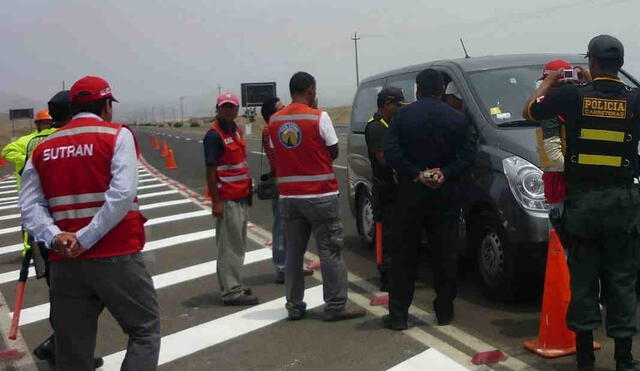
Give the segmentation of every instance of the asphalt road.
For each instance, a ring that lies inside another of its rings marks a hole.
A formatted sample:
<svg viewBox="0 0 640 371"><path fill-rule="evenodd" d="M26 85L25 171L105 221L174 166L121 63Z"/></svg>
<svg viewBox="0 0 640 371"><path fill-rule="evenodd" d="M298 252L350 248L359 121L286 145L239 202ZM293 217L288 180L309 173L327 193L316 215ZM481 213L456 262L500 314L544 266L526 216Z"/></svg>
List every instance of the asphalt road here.
<svg viewBox="0 0 640 371"><path fill-rule="evenodd" d="M263 304L252 308L225 307L221 305L215 271L214 221L205 206L188 194L190 190L201 194L205 186L201 135L165 133L150 129L136 129L143 156L149 165L141 164L140 202L143 212L150 221L146 224L147 242L143 255L157 287L161 311L163 343L160 370L418 370L479 369L469 361L476 352L498 349L508 354L507 360L490 366L497 370L523 369L574 370L574 361L572 356L548 361L533 355L522 349L522 343L537 336L540 301L540 290L532 289L515 303L505 304L485 299L472 265L465 264L460 280L459 296L456 302L456 320L452 326L434 327L431 305L434 295L427 263L422 271L412 309L414 327L405 332L392 332L381 327L379 317L387 312L384 307L369 306L368 302L378 283L373 251L361 244L348 204L345 161L346 130L338 128L341 154L335 164L342 192L341 207L345 237L344 257L350 272L350 305L361 305L369 311L363 319L327 324L313 314L303 321L289 322L285 320L283 286L273 283L274 273L269 245L272 218L270 202L256 200L249 212L249 219L256 226L249 229L249 242L244 274L246 284L252 288ZM0 289L11 307L20 263L18 217L13 193L0 194ZM31 279L28 284L20 330L31 349L49 335L47 287L44 281ZM106 310L99 325L97 355L106 356L105 370L117 370L127 339ZM164 159L151 147L150 132L156 133L161 141L166 140L175 153L178 170L164 170ZM318 310L322 304L321 277L318 272L307 280L307 303ZM249 136L249 162L254 179L260 175L261 150L259 137ZM598 366L612 370L612 343L599 331L595 336L604 346L598 354ZM0 191L11 191L12 180L0 181ZM156 174L152 168L156 168L180 184ZM38 363L39 369L48 370L47 364ZM263 158L264 172L268 166Z"/></svg>

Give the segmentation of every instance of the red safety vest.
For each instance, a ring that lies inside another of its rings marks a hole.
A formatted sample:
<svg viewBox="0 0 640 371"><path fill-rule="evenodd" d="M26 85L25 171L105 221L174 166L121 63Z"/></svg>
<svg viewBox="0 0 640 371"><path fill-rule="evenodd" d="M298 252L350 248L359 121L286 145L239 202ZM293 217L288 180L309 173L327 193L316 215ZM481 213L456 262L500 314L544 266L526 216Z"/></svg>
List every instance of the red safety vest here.
<svg viewBox="0 0 640 371"><path fill-rule="evenodd" d="M218 197L222 200L235 200L242 199L248 196L250 192L251 180L246 155L246 143L240 130L238 129L232 134L225 132L219 125L218 120L211 125L211 130L215 130L223 141L224 147L224 151L216 167L216 172L218 188Z"/></svg>
<svg viewBox="0 0 640 371"><path fill-rule="evenodd" d="M130 130L124 125L101 121L95 118L78 118L61 128L39 144L34 151L32 159L34 166L38 173L44 194L49 204L49 210L56 224L62 231L75 232L88 225L105 202L105 193L108 189L111 178L111 163L115 148L116 139L121 129ZM144 223L146 219L138 210L137 197L132 204L130 210L120 222L86 252L79 256L80 259L101 258L131 254L141 250L145 242ZM50 251L49 260L60 260L66 258Z"/></svg>
<svg viewBox="0 0 640 371"><path fill-rule="evenodd" d="M285 196L319 195L338 191L338 185L332 165L332 159L320 134L320 118L322 111L311 108L305 104L294 103L273 115L268 126L269 134L275 150L276 174L279 194Z"/></svg>

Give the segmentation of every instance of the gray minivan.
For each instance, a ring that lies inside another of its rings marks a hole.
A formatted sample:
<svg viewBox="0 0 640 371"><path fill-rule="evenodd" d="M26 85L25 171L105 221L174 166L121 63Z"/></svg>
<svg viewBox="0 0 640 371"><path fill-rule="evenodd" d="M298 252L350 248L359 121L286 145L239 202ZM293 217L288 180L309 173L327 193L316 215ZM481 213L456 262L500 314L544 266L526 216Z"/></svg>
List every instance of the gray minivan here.
<svg viewBox="0 0 640 371"><path fill-rule="evenodd" d="M542 177L536 148L535 125L522 118L523 105L532 94L545 64L554 59L563 59L574 65L587 66L584 57L579 55L536 54L532 55L512 55L435 61L382 73L363 80L356 93L352 108L348 144L348 164L349 198L352 212L357 221L358 231L366 243L371 244L374 238L374 227L371 203L371 169L364 136L366 122L376 110L376 96L383 87L392 86L402 88L408 101L415 101L415 77L422 69L433 68L443 73L446 81L455 83L464 101L464 110L476 128L479 152L475 165L463 180L463 208L460 220L463 254L468 257L475 257L487 292L493 297L508 298L514 294L516 274L543 272L548 236L547 205L544 198ZM629 86L638 87L638 82L624 71L621 77Z"/></svg>

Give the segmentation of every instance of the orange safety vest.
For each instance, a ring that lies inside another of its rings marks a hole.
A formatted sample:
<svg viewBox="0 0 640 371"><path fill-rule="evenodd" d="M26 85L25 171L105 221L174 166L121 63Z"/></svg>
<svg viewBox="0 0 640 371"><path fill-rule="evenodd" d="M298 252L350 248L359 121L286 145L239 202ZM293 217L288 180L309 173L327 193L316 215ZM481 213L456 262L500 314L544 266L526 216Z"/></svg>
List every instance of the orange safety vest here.
<svg viewBox="0 0 640 371"><path fill-rule="evenodd" d="M275 150L276 174L279 194L285 196L308 195L319 195L338 191L338 185L332 163L332 159L320 134L320 121L321 111L300 103L292 103L291 105L273 115L268 126L269 134Z"/></svg>
<svg viewBox="0 0 640 371"><path fill-rule="evenodd" d="M111 164L117 137L121 130L131 130L124 125L101 121L95 118L77 118L46 138L35 148L32 158L33 164L38 173L51 215L59 229L68 232L75 232L88 225L105 202L105 193L109 188L111 177ZM141 250L145 243L144 223L147 219L139 212L138 201L136 197L127 214L121 221L86 252L79 256L80 259L101 258L131 254ZM48 260L61 260L66 258L51 251ZM139 151L136 142L136 151Z"/></svg>
<svg viewBox="0 0 640 371"><path fill-rule="evenodd" d="M224 147L224 151L216 167L219 200L235 200L242 199L248 196L250 192L251 181L246 154L246 143L240 130L238 129L232 134L226 133L217 121L212 124L211 129L217 132L223 142Z"/></svg>

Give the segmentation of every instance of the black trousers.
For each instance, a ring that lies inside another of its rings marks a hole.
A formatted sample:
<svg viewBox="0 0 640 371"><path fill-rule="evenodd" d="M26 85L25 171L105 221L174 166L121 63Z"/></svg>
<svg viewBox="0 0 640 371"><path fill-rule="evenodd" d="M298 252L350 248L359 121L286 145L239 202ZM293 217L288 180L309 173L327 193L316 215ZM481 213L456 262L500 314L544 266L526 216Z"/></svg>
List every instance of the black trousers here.
<svg viewBox="0 0 640 371"><path fill-rule="evenodd" d="M460 208L453 201L453 186L449 185L433 191L422 184L414 183L408 179L400 179L398 198L395 212L394 235L398 237L398 243L392 251L391 285L389 311L392 318L406 321L409 307L413 299L415 282L418 276L422 232L426 229L433 272L433 283L436 294L436 298L433 303L434 310L438 316L453 315L453 304L457 291L456 283L458 260L458 250L455 241Z"/></svg>

